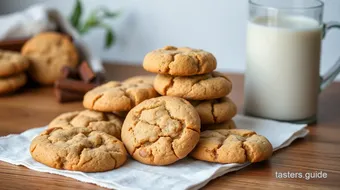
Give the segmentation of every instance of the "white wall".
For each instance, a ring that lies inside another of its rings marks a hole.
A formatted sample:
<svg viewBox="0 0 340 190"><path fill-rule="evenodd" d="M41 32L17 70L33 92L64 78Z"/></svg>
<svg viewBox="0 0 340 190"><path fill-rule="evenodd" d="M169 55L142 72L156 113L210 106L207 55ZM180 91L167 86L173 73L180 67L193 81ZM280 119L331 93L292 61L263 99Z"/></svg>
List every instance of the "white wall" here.
<svg viewBox="0 0 340 190"><path fill-rule="evenodd" d="M98 6L103 5L115 10L122 10L123 14L119 18L111 23L117 34L118 40L115 46L108 50L103 49L104 43L104 31L100 30L95 30L84 36L84 38L91 48L96 53L106 60L116 60L128 62L141 63L145 54L149 51L166 45L189 46L205 49L215 54L218 61L218 69L237 72L243 72L245 68L245 43L247 12L247 0L216 0L212 1L204 0L128 0L81 0L85 3L86 9L86 14L91 9ZM331 66L340 54L340 32L331 32L324 43L321 71L323 73ZM340 21L340 0L325 0L325 21L333 20ZM66 15L68 15L73 5L73 0L51 0L45 3L58 9Z"/></svg>
<svg viewBox="0 0 340 190"><path fill-rule="evenodd" d="M243 71L244 69L245 26L247 1L225 0L206 1L186 0L187 1L175 0L170 1L148 0L113 1L107 0L94 1L88 0L83 0L87 7L94 7L100 4L108 6L114 9L123 9L124 13L116 22L113 22L114 28L118 33L118 40L116 46L109 50L102 50L103 42L102 38L104 31L94 31L84 37L89 44L93 47L94 51L101 55L105 59L141 63L145 54L149 51L155 49L168 45L183 46L188 46L205 49L215 54L218 61L219 68L234 71ZM63 7L62 10L67 13L70 7L65 7L64 3L50 1L49 4L58 7Z"/></svg>

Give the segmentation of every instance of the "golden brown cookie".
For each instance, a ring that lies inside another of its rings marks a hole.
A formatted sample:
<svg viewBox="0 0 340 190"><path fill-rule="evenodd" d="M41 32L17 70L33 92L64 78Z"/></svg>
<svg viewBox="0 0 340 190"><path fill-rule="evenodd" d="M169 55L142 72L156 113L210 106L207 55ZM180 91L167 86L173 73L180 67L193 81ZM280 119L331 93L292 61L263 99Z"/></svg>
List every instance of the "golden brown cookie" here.
<svg viewBox="0 0 340 190"><path fill-rule="evenodd" d="M48 85L51 84L60 77L62 67L67 66L71 67L75 67L78 63L78 56L77 49L68 36L59 33L53 32L46 32L38 34L25 43L22 49L21 53L27 57L28 57L31 63L28 70L33 79L42 84Z"/></svg>
<svg viewBox="0 0 340 190"><path fill-rule="evenodd" d="M190 100L207 100L221 98L225 96L230 93L232 88L232 84L229 78L222 74L218 72L212 72L212 73L201 75L185 77L177 77L169 75L164 75L158 74L154 81L154 87L157 92L162 95L181 97Z"/></svg>
<svg viewBox="0 0 340 190"><path fill-rule="evenodd" d="M173 163L189 154L198 142L200 131L200 122L198 114L192 105L187 101L180 98L163 96L161 97L153 98L145 101L138 105L129 112L123 124L122 131L122 140L131 156L138 161L146 164L155 165L167 165Z"/></svg>
<svg viewBox="0 0 340 190"><path fill-rule="evenodd" d="M216 69L216 58L210 53L200 49L196 49L185 47L178 48L173 46L166 46L166 47L152 51L146 55L144 59L143 64L144 69L150 72L162 74L167 74L177 76L190 76L202 74L209 73Z"/></svg>
<svg viewBox="0 0 340 190"><path fill-rule="evenodd" d="M119 139L121 138L121 133L122 121L118 117L111 113L107 113L88 110L83 110L85 111L78 111L70 112L62 114L57 117L52 121L50 123L47 128L61 127L61 128L84 127L88 128L92 130L101 131L113 136L114 136Z"/></svg>
<svg viewBox="0 0 340 190"><path fill-rule="evenodd" d="M93 89L85 94L83 102L84 107L88 109L99 111L107 112L124 111L128 111L143 101L154 97L158 96L157 92L156 92L151 84L143 83L136 83L136 84L116 82L117 81L112 81L107 83Z"/></svg>
<svg viewBox="0 0 340 190"><path fill-rule="evenodd" d="M25 85L27 81L27 78L25 73L20 73L12 76L0 78L0 94L4 94L16 91L17 90L21 87Z"/></svg>
<svg viewBox="0 0 340 190"><path fill-rule="evenodd" d="M253 131L242 129L220 129L218 130L209 130L201 132L200 140L195 149L191 152L191 156L196 159L201 160L212 162L223 163L244 163L248 161L253 162L259 162L268 159L272 155L273 149L271 144L264 136L258 135Z"/></svg>
<svg viewBox="0 0 340 190"><path fill-rule="evenodd" d="M0 77L6 77L20 73L24 71L28 68L29 64L29 63L28 59L23 56L19 53L11 51L0 50Z"/></svg>
<svg viewBox="0 0 340 190"><path fill-rule="evenodd" d="M227 121L222 123L216 124L209 124L201 125L201 131L211 130L222 129L236 129L236 125L234 121L232 120Z"/></svg>
<svg viewBox="0 0 340 190"><path fill-rule="evenodd" d="M202 125L203 124L214 124L221 123L227 121L231 119L235 116L237 112L237 108L233 101L229 98L227 97L223 97L223 98L211 100L201 101L191 101L192 105L193 104L197 111L200 117Z"/></svg>
<svg viewBox="0 0 340 190"><path fill-rule="evenodd" d="M153 86L153 82L155 78L155 76L153 75L140 75L142 76L137 76L131 77L123 81L125 83L130 83L134 84L139 83L145 83L152 84Z"/></svg>
<svg viewBox="0 0 340 190"><path fill-rule="evenodd" d="M50 167L61 169L89 172L99 172L111 170L119 167L124 164L127 158L127 153L123 143L116 138L101 131L93 131L87 128L79 127L65 129L61 128L52 128L48 129L33 139L30 148L31 156L37 161Z"/></svg>

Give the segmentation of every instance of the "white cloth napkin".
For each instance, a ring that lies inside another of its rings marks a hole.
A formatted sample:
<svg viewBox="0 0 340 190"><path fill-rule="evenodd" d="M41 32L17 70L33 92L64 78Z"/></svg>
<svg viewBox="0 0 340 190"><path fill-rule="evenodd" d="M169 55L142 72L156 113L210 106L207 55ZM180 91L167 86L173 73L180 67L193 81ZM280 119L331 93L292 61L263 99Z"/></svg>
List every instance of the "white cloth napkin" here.
<svg viewBox="0 0 340 190"><path fill-rule="evenodd" d="M129 159L122 167L112 171L96 173L87 173L71 171L59 170L51 168L37 162L31 158L29 151L30 142L38 134L45 129L45 127L28 130L18 135L9 135L4 137L0 137L0 160L6 162L17 165L22 165L33 170L61 175L85 182L96 184L103 187L109 188L131 190L144 189L148 190L153 189L198 189L204 186L211 180L227 173L241 169L249 165L251 163L241 164L221 164L211 163L195 160L190 158L186 158L168 166L153 166L145 165L131 159ZM297 138L305 137L309 132L305 127L307 125L299 125L267 120L259 119L238 115L234 120L238 128L250 129L266 137L272 144L275 151L282 148L290 145Z"/></svg>
<svg viewBox="0 0 340 190"><path fill-rule="evenodd" d="M10 14L2 15L0 17L0 40L4 39L13 38L24 38L32 36L36 34L44 31L55 30L56 28L56 24L50 20L46 9L44 6L32 6L20 12L15 12Z"/></svg>

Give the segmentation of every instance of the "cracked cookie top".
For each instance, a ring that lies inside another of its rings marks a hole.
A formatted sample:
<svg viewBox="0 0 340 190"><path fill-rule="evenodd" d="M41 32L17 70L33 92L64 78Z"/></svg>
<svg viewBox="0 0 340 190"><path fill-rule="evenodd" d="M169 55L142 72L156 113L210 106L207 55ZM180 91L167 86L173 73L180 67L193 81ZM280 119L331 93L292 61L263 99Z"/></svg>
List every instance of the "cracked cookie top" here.
<svg viewBox="0 0 340 190"><path fill-rule="evenodd" d="M86 93L83 100L83 106L88 109L93 110L105 112L113 112L128 111L143 101L154 97L158 96L157 92L156 92L151 84L143 83L125 83L114 81L112 81L95 88Z"/></svg>
<svg viewBox="0 0 340 190"><path fill-rule="evenodd" d="M29 64L29 63L28 59L17 52L0 50L0 77L6 77L12 75L18 74L18 73L22 72L28 68Z"/></svg>
<svg viewBox="0 0 340 190"><path fill-rule="evenodd" d="M75 67L78 63L79 59L77 49L68 36L55 32L44 32L35 36L29 40L25 43L21 50L22 55L28 58L30 62L30 66L28 69L29 74L31 75L34 80L42 84L50 85L61 76L61 70L64 66Z"/></svg>
<svg viewBox="0 0 340 190"><path fill-rule="evenodd" d="M134 84L139 83L145 83L153 85L153 82L155 78L155 76L151 75L140 75L142 76L137 76L131 77L123 81L125 83L130 83Z"/></svg>
<svg viewBox="0 0 340 190"><path fill-rule="evenodd" d="M243 163L248 161L253 162L259 162L268 159L272 154L273 149L271 144L264 136L258 135L253 131L242 129L220 129L216 130L210 130L201 132L200 140L195 149L191 152L191 156L196 159L201 160L212 162L223 163Z"/></svg>
<svg viewBox="0 0 340 190"><path fill-rule="evenodd" d="M79 111L64 113L60 115L53 120L52 120L48 126L48 128L60 127L63 128L84 127L88 128L92 130L101 131L116 137L116 138L120 139L121 137L121 132L122 122L119 117L118 117L111 113L107 113L88 110L82 110L84 111Z"/></svg>
<svg viewBox="0 0 340 190"><path fill-rule="evenodd" d="M203 124L213 124L222 123L231 119L235 116L237 112L237 108L233 101L229 98L227 97L223 97L223 98L211 100L201 101L191 101L198 113L200 117L202 125Z"/></svg>
<svg viewBox="0 0 340 190"><path fill-rule="evenodd" d="M233 119L229 120L225 122L217 124L207 124L201 125L201 131L211 130L222 129L236 129L236 125L234 121L232 120Z"/></svg>
<svg viewBox="0 0 340 190"><path fill-rule="evenodd" d="M93 131L87 128L79 127L65 129L61 128L52 128L48 129L33 139L30 148L30 153L35 160L52 168L89 172L98 172L111 170L119 167L127 160L127 153L122 142L116 138L103 132L97 131Z"/></svg>
<svg viewBox="0 0 340 190"><path fill-rule="evenodd" d="M217 72L212 72L212 73L201 75L185 77L179 77L168 75L164 75L158 74L155 79L154 83L154 87L157 92L162 95L171 96L181 97L190 100L209 100L214 99L221 98L229 94L232 88L232 84L229 78L221 73Z"/></svg>
<svg viewBox="0 0 340 190"><path fill-rule="evenodd" d="M155 165L167 165L173 163L189 154L198 142L200 131L200 119L194 107L187 101L180 98L163 96L147 100L138 105L129 112L123 124L122 131L122 140L131 156L138 161L146 164Z"/></svg>
<svg viewBox="0 0 340 190"><path fill-rule="evenodd" d="M162 74L167 74L177 76L189 76L201 74L209 73L216 69L216 58L210 53L200 49L195 49L187 47L182 47L178 48L173 46L166 46L166 47L152 51L147 54L144 59L143 64L144 69L150 72Z"/></svg>

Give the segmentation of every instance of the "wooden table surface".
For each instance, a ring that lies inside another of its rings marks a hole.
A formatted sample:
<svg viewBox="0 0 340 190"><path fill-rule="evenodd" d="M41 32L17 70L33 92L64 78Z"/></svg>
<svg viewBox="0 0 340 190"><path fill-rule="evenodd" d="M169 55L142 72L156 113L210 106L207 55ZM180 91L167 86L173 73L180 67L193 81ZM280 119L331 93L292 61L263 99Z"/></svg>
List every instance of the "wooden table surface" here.
<svg viewBox="0 0 340 190"><path fill-rule="evenodd" d="M290 147L275 152L273 156L270 160L259 163L253 164L239 171L233 172L218 178L210 182L204 189L285 189L289 188L316 189L340 189L340 83L334 83L320 95L319 106L318 123L308 127L310 133L306 138L296 140ZM56 103L52 88L44 88L26 88L12 95L0 97L0 136L11 134L20 133L30 128L39 127L46 125L56 116L64 112L79 110L83 108L80 102L63 104ZM21 166L16 166L0 161L0 189L74 189L104 189L94 185L80 182L73 179L51 174L36 172ZM105 65L108 72L108 78L115 80L121 80L134 75L143 74L147 74L141 67L135 66L111 65ZM327 173L327 179L280 179L276 178L276 172L300 172L304 174L308 172L319 172L321 171ZM229 74L233 84L233 91L230 96L237 104L240 112L242 112L243 92L243 76L236 74Z"/></svg>

